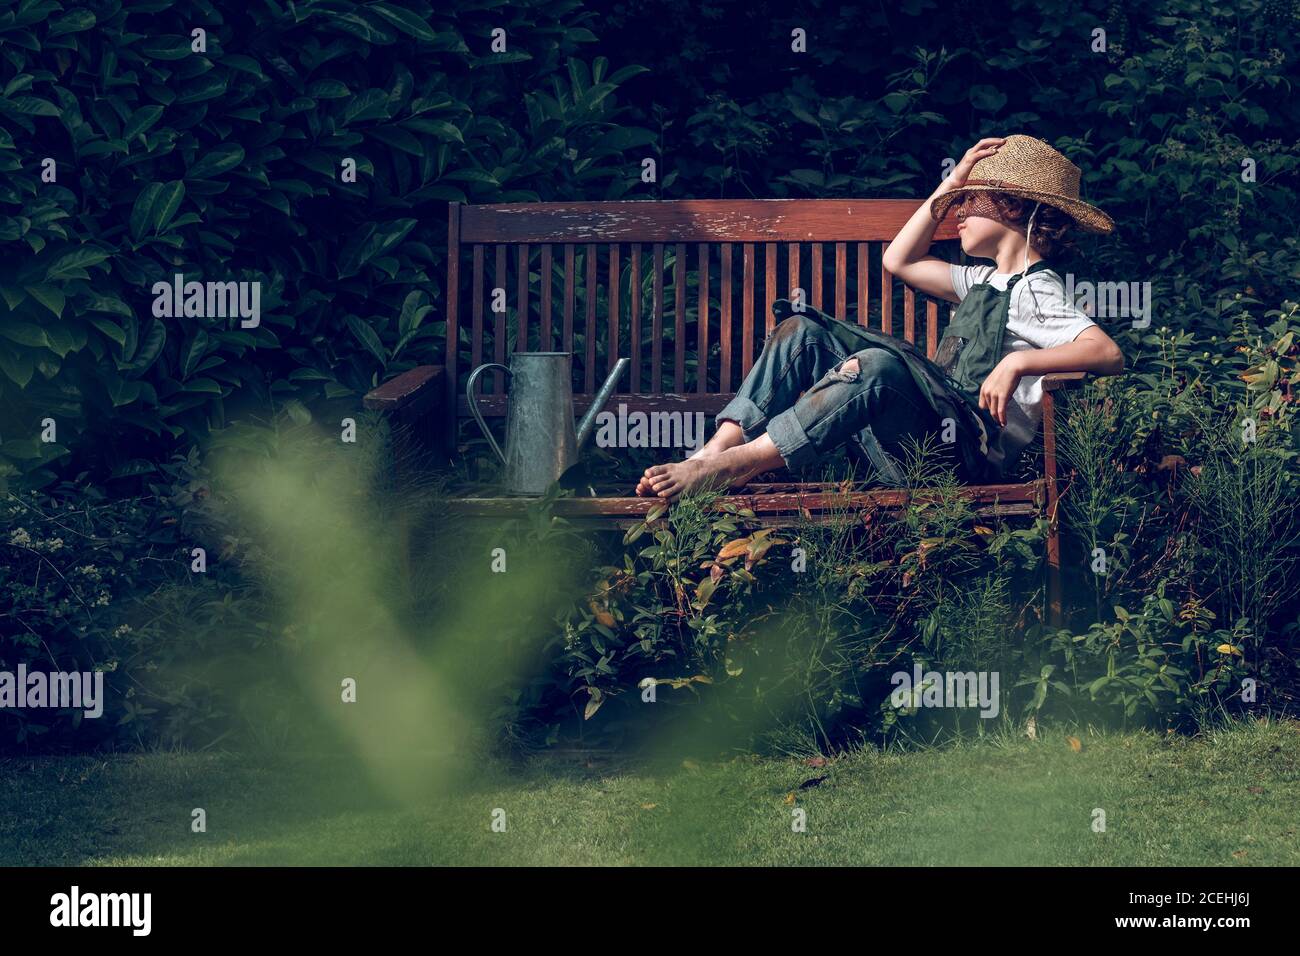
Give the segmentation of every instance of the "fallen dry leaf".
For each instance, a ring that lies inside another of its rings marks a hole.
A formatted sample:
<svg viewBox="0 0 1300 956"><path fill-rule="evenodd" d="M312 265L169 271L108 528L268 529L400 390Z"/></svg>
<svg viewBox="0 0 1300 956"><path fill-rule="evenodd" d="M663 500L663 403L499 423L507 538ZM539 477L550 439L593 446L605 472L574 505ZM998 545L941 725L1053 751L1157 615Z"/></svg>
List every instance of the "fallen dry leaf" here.
<svg viewBox="0 0 1300 956"><path fill-rule="evenodd" d="M646 810L651 810L657 807L657 803L646 803L641 805L641 809Z"/></svg>
<svg viewBox="0 0 1300 956"><path fill-rule="evenodd" d="M594 617L597 622L607 627L614 627L616 623L613 615L609 610L598 605L595 602L591 602L590 606Z"/></svg>
<svg viewBox="0 0 1300 956"><path fill-rule="evenodd" d="M748 549L751 540L749 536L730 541L719 551L717 560L722 561L738 556L743 553Z"/></svg>
<svg viewBox="0 0 1300 956"><path fill-rule="evenodd" d="M793 792L789 792L783 801L785 805L790 806L794 805L796 801L796 796Z"/></svg>
<svg viewBox="0 0 1300 956"><path fill-rule="evenodd" d="M818 768L825 766L827 762L825 756L816 756L806 760L805 763L808 766Z"/></svg>

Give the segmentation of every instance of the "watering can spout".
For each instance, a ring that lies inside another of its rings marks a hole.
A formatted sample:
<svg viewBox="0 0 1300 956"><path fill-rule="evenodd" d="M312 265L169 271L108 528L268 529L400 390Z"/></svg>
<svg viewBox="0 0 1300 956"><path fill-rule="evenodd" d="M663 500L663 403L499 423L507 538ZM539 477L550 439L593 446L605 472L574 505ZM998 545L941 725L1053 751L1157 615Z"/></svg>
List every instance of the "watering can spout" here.
<svg viewBox="0 0 1300 956"><path fill-rule="evenodd" d="M630 358L620 358L594 398L590 407L578 426L576 436L576 448L581 448L594 429L597 417L613 393L616 386L623 373L630 363Z"/></svg>

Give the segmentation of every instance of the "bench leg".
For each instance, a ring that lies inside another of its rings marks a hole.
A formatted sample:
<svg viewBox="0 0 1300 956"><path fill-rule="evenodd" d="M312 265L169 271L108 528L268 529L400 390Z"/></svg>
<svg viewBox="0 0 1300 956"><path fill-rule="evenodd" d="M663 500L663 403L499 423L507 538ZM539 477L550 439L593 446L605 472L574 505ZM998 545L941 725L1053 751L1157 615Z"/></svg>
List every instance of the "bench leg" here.
<svg viewBox="0 0 1300 956"><path fill-rule="evenodd" d="M1045 391L1043 400L1044 474L1046 486L1046 502L1049 525L1046 546L1047 568L1047 613L1049 625L1054 628L1063 628L1063 601L1060 559L1059 506L1055 436L1055 405L1053 392Z"/></svg>
<svg viewBox="0 0 1300 956"><path fill-rule="evenodd" d="M1062 628L1063 622L1062 588L1059 551L1060 545L1055 502L1049 505L1050 524L1047 542L1048 572L1048 623L1054 628ZM1055 498L1049 494L1049 499Z"/></svg>

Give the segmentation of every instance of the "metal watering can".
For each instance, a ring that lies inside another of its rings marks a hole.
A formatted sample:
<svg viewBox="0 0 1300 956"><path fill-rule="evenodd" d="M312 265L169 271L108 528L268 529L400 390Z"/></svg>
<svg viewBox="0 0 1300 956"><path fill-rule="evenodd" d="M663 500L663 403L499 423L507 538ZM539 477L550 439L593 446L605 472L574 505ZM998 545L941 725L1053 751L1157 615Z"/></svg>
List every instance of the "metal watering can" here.
<svg viewBox="0 0 1300 956"><path fill-rule="evenodd" d="M620 358L599 391L575 432L573 397L571 382L571 352L517 352L512 354L509 367L496 363L487 363L473 370L467 380L466 393L470 410L493 450L505 466L503 481L507 494L540 496L578 460L578 451L593 431L598 416L630 362L629 358ZM503 370L511 379L506 425L505 452L498 446L476 404L475 385L482 372L493 368Z"/></svg>

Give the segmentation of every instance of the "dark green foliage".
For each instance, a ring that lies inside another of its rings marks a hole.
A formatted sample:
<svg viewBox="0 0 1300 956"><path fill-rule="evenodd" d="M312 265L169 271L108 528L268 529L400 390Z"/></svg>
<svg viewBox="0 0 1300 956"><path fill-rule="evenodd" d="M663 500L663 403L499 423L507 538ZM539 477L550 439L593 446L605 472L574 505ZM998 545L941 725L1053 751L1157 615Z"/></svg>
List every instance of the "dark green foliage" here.
<svg viewBox="0 0 1300 956"><path fill-rule="evenodd" d="M173 446L186 447L229 421L287 411L300 420L333 401L354 409L361 394L384 378L438 356L444 339L445 203L550 199L577 194L612 176L624 148L647 139L636 127L619 124L612 92L640 69L581 57L592 17L573 4L541 2L462 12L427 3L261 2L243 5L137 0L89 2L66 14L57 1L5 4L0 104L0 232L11 252L0 265L0 480L23 473L26 486L49 483L59 468L89 469L98 481L150 474ZM261 281L261 325L250 329L226 318L154 318L151 286L178 273L187 280ZM489 33L497 25L508 28L509 53L492 54ZM39 441L47 417L57 424L57 443ZM55 160L57 181L41 182L43 158ZM193 52L192 29L206 29L206 52ZM343 182L343 163L355 159L356 182Z"/></svg>
<svg viewBox="0 0 1300 956"><path fill-rule="evenodd" d="M1295 494L1297 362L1298 190L1297 9L1295 0L1163 0L1150 4L1013 0L995 11L971 2L637 5L528 0L510 5L312 0L215 4L192 0L9 0L0 6L0 325L0 485L55 494L5 501L2 657L111 668L111 713L92 742L211 741L230 727L278 727L281 714L220 693L222 669L238 670L270 647L290 661L299 651L262 584L233 558L191 591L185 556L199 528L177 529L204 507L183 497L206 485L194 448L248 420L338 421L371 386L414 365L440 361L445 342L445 203L618 198L923 196L976 138L1024 131L1052 142L1084 169L1083 193L1119 223L1113 238L1085 237L1065 266L1080 280L1152 282L1152 325L1102 319L1129 361L1124 378L1090 388L1061 438L1067 473L1065 571L1076 633L1027 625L1043 529L905 526L902 553L847 552L798 581L761 555L748 582L733 567L699 608L700 561L668 571L665 552L606 556L607 574L631 574L641 601L583 602L566 615L563 588L517 614L532 592L516 581L458 639L515 663L511 686L485 681L511 734L543 739L563 715L599 703L586 729L616 732L643 676L729 684L721 713L796 722L821 746L843 725L874 722L882 687L864 682L882 660L1002 668L1016 710L1169 719L1230 698L1244 673L1266 679L1270 705L1286 700L1295 658L1293 541L1278 535L1260 544L1259 495ZM154 318L152 284L181 272L187 280L261 281L261 327L223 318ZM541 508L517 539L540 571L582 564ZM475 592L475 574L432 564L421 586L424 615ZM73 717L8 716L5 739L69 738ZM675 532L674 547L692 561L733 531L710 526ZM1266 437L1262 460L1225 444L1249 416ZM69 511L81 554L57 549L56 507ZM772 626L744 648L759 657L738 665L729 635ZM108 604L76 568L113 569ZM569 623L564 676L543 670ZM807 30L808 53L791 52L791 30ZM644 157L659 162L657 182L640 181ZM491 52L493 29L506 29L507 52ZM787 687L804 694L800 708L783 708ZM356 160L356 183L342 181L345 158ZM194 52L191 30L203 28L208 49ZM42 181L43 159L54 159L57 181ZM1106 29L1107 50L1092 52L1095 29ZM1112 570L1090 569L1099 546Z"/></svg>
<svg viewBox="0 0 1300 956"><path fill-rule="evenodd" d="M191 580L190 553L195 530L188 515L209 491L198 475L197 454L161 465L165 479L149 497L109 499L99 489L60 484L43 493L12 495L0 500L0 613L4 636L0 643L0 668L12 673L23 663L29 670L105 672L104 715L86 720L80 710L0 710L0 743L39 747L138 744L160 739L197 740L219 713L205 687L189 678L161 688L160 672L176 678L175 665L220 652L224 635L243 634L245 646L256 640L256 627L233 598L245 589L239 576L215 560L200 584ZM181 624L159 613L158 595L170 595Z"/></svg>
<svg viewBox="0 0 1300 956"><path fill-rule="evenodd" d="M690 500L668 512L654 512L627 533L621 563L598 568L596 583L567 621L564 663L585 692L586 735L632 735L653 727L652 743L666 736L725 746L775 745L826 748L886 732L898 719L892 708L879 706L890 694L893 673L911 668L911 659L963 669L982 668L1014 673L1020 657L1006 634L1033 622L1034 569L1041 568L1042 524L1028 529L978 519L957 492L958 484L930 447L908 462L906 488L930 493L898 514L833 511L828 522L779 529L747 527L753 513L709 511L710 495ZM645 708L646 680L655 681L655 708ZM1008 575L1022 583L1012 595Z"/></svg>

